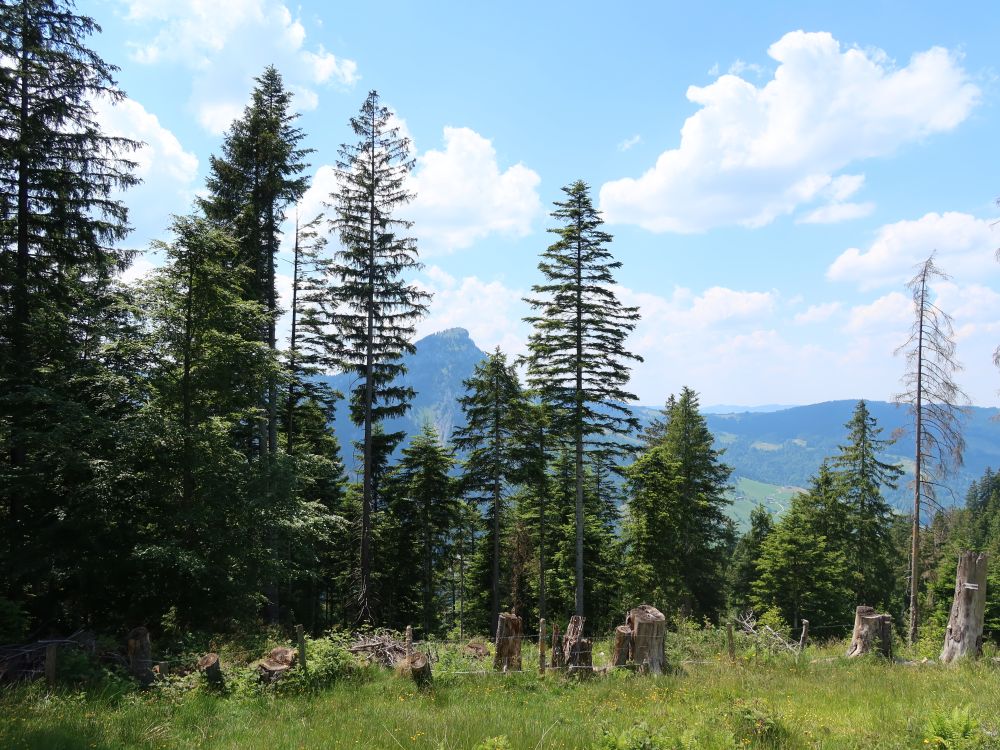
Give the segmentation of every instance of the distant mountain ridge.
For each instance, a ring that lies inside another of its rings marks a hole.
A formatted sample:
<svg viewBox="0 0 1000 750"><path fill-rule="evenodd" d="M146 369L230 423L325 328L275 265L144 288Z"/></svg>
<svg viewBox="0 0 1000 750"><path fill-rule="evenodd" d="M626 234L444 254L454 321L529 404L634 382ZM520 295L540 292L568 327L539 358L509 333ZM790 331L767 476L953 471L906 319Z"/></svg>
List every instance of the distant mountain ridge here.
<svg viewBox="0 0 1000 750"><path fill-rule="evenodd" d="M835 455L846 437L846 425L856 405L856 400L841 400L801 406L708 407L702 411L720 449L725 449L723 460L734 468L734 480L740 478L782 487L805 487L825 457ZM416 352L403 358L408 371L402 380L417 392L408 415L387 422L386 429L415 434L429 421L446 440L464 420L458 400L464 393L463 383L487 354L477 347L465 329L453 328L424 337L415 343ZM1000 409L972 407L963 425L966 444L965 465L945 483L951 489L940 494L943 505L962 504L969 482L980 477L987 467L1000 468L1000 422L995 421ZM869 409L876 418L885 438L900 430L904 432L886 455L912 472L914 446L906 408L882 401L868 401ZM348 468L355 466L353 443L361 438L361 431L350 422L346 400L340 403L334 424ZM355 380L354 375L343 374L325 379L347 396ZM659 408L638 406L634 410L644 424L656 417ZM907 505L906 479L890 498L902 509Z"/></svg>

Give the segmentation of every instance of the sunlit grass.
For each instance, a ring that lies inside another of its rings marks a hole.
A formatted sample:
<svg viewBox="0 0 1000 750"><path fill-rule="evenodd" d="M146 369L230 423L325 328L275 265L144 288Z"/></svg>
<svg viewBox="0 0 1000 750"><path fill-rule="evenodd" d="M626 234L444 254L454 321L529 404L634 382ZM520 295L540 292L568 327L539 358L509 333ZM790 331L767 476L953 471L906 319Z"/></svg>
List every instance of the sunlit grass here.
<svg viewBox="0 0 1000 750"><path fill-rule="evenodd" d="M682 665L678 672L660 677L638 676L621 671L578 682L555 674L538 677L532 650L525 651L525 673L505 675L450 675L459 663L440 662L433 690L421 693L407 680L386 671L362 679L339 683L315 695L240 694L220 697L198 688L155 690L147 693L49 692L39 683L7 691L0 698L0 747L60 749L203 748L470 748L490 737L507 736L511 748L582 748L590 746L607 730L622 730L640 723L686 747L900 748L923 746L923 730L930 715L950 712L954 706L967 706L989 735L1000 725L1000 673L991 662L948 668L931 663L911 665L842 660L840 648L810 651L797 664L792 658L745 659L734 665L720 658ZM779 732L755 735L755 723L773 722Z"/></svg>

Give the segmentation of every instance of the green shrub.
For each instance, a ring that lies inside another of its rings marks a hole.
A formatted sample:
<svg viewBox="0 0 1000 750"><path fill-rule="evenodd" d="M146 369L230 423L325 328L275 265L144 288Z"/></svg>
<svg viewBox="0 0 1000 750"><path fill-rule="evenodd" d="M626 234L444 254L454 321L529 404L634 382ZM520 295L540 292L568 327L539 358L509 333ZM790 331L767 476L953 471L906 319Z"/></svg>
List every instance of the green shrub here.
<svg viewBox="0 0 1000 750"><path fill-rule="evenodd" d="M347 650L347 637L340 634L331 634L325 637L314 639L306 637L307 670L297 666L275 685L280 692L317 692L341 680L365 676L366 671L360 667L354 655Z"/></svg>
<svg viewBox="0 0 1000 750"><path fill-rule="evenodd" d="M770 748L785 748L788 744L789 734L779 714L775 712L764 702L758 699L746 700L736 698L729 710L729 718L734 734L738 740L753 747Z"/></svg>
<svg viewBox="0 0 1000 750"><path fill-rule="evenodd" d="M511 746L507 737L505 736L498 736L496 737L488 738L477 744L473 748L473 750L510 750Z"/></svg>
<svg viewBox="0 0 1000 750"><path fill-rule="evenodd" d="M645 723L623 730L604 729L601 737L593 746L594 750L673 750L681 746L662 734L653 732Z"/></svg>
<svg viewBox="0 0 1000 750"><path fill-rule="evenodd" d="M972 717L971 706L954 708L950 713L936 713L929 718L925 726L924 745L943 750L981 750L1000 747L1000 743L996 743L984 733L979 723Z"/></svg>

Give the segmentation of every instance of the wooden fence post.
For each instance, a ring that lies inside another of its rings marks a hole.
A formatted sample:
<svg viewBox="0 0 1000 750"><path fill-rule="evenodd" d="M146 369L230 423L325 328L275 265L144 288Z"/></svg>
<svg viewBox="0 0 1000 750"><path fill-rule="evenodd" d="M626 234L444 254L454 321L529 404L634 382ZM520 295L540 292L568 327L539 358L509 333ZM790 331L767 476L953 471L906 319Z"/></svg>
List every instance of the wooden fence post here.
<svg viewBox="0 0 1000 750"><path fill-rule="evenodd" d="M298 655L303 671L308 671L307 664L306 645L304 637L304 630L303 625L299 624L295 626L299 654Z"/></svg>
<svg viewBox="0 0 1000 750"><path fill-rule="evenodd" d="M561 669L564 665L562 642L559 625L553 624L552 645L551 668L556 669Z"/></svg>
<svg viewBox="0 0 1000 750"><path fill-rule="evenodd" d="M730 661L735 662L736 658L734 638L733 627L732 623L728 622L726 625L726 632L727 650Z"/></svg>
<svg viewBox="0 0 1000 750"><path fill-rule="evenodd" d="M540 675L544 675L546 663L545 656L545 633L546 623L545 618L540 618L539 626L538 645L538 666Z"/></svg>
<svg viewBox="0 0 1000 750"><path fill-rule="evenodd" d="M57 659L58 647L56 644L50 644L46 646L44 667L46 680L50 686L55 684L56 678Z"/></svg>
<svg viewBox="0 0 1000 750"><path fill-rule="evenodd" d="M806 645L808 637L809 627L809 621L806 619L802 619L802 630L799 642L799 654L803 651Z"/></svg>
<svg viewBox="0 0 1000 750"><path fill-rule="evenodd" d="M405 632L405 656L409 664L412 653L413 632L411 625L407 625Z"/></svg>

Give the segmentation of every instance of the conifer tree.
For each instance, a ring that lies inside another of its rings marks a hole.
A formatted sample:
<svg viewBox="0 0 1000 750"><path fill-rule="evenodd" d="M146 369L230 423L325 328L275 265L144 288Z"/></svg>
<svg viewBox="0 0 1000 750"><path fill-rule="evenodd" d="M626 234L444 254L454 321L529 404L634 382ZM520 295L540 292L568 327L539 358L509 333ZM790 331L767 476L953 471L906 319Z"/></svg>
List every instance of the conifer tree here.
<svg viewBox="0 0 1000 750"><path fill-rule="evenodd" d="M118 103L124 96L114 81L115 69L88 47L88 37L101 30L93 19L77 14L68 0L25 0L0 5L0 148L0 441L4 443L0 467L0 484L6 505L4 582L16 599L26 585L60 598L61 583L42 584L35 573L66 580L48 560L46 535L57 527L68 529L78 520L74 501L96 467L112 456L102 455L90 437L99 433L101 392L94 387L102 375L101 350L108 334L109 312L115 307L114 275L128 266L132 253L115 246L128 233L127 210L117 194L138 182L127 156L140 144L102 132L92 105L99 98ZM45 567L30 573L25 567L34 559ZM72 543L73 534L66 534L59 550ZM85 423L91 428L75 435Z"/></svg>
<svg viewBox="0 0 1000 750"><path fill-rule="evenodd" d="M631 488L626 539L635 595L659 596L661 604L679 607L690 614L715 617L723 605L724 571L731 527L722 509L730 502L725 496L731 469L721 462L721 453L713 448L713 438L698 408L697 393L685 387L678 398L670 397L660 433L634 464L626 471Z"/></svg>
<svg viewBox="0 0 1000 750"><path fill-rule="evenodd" d="M960 430L960 421L968 398L954 380L954 374L962 368L955 357L956 350L952 318L932 301L930 285L936 280L946 280L950 278L935 265L933 254L917 267L917 272L908 284L913 300L915 317L909 337L896 351L905 355L907 370L903 378L904 391L896 396L896 402L909 405L914 420L915 472L911 541L909 642L916 642L919 622L920 538L921 509L926 504L935 502L937 481L954 467L961 466L965 443Z"/></svg>
<svg viewBox="0 0 1000 750"><path fill-rule="evenodd" d="M489 503L486 517L488 532L484 540L488 548L484 557L488 562L488 581L490 597L489 633L495 633L501 602L501 579L500 562L501 536L506 530L507 495L521 473L518 460L517 439L523 429L526 405L514 367L499 348L477 365L471 378L464 382L466 393L458 399L467 423L455 431L452 443L467 455L463 465L462 483L464 494L477 503Z"/></svg>
<svg viewBox="0 0 1000 750"><path fill-rule="evenodd" d="M406 413L413 390L393 382L405 369L401 357L414 351L411 341L416 320L425 313L429 296L404 280L404 274L420 269L415 239L405 235L412 223L393 213L414 198L406 186L406 176L414 166L409 139L401 134L390 110L382 104L377 91L371 91L351 125L358 142L341 145L337 167L338 188L330 197L336 215L332 222L342 243L331 269L339 283L334 297L339 309L333 319L340 338L339 365L344 371L356 373L360 380L351 397L352 420L363 427L363 485L360 534L358 613L363 621L371 620L370 581L372 572L371 517L374 501L375 427L385 419Z"/></svg>
<svg viewBox="0 0 1000 750"><path fill-rule="evenodd" d="M600 442L602 449L622 456L630 448L619 438L638 429L638 423L626 403L636 398L625 389L629 378L628 360L642 361L625 348L625 340L639 319L638 308L621 306L614 289L614 271L621 267L607 248L613 237L602 229L603 220L591 202L588 186L581 180L563 188L567 200L556 203L552 216L562 225L549 230L559 237L543 254L539 267L546 281L531 288L536 296L526 300L537 314L525 319L533 325L527 360L529 383L550 406L554 429L572 443L574 454L575 510L575 612L584 614L584 549L585 543L584 492L586 452Z"/></svg>
<svg viewBox="0 0 1000 750"><path fill-rule="evenodd" d="M881 431L874 416L869 413L865 400L860 400L850 420L845 426L849 429L848 444L840 446L840 453L833 461L848 508L853 548L847 551L847 558L853 572L853 588L855 601L877 607L888 607L895 587L893 571L895 550L890 536L893 511L882 495L882 488L895 489L897 481L904 471L898 466L883 461L878 458L892 442L879 437Z"/></svg>
<svg viewBox="0 0 1000 750"><path fill-rule="evenodd" d="M428 424L403 448L401 460L388 477L389 512L392 525L392 582L396 619L401 624L414 614L419 617L425 637L438 632L442 607L439 584L446 577L451 543L460 512L456 483L449 474L456 463L451 449L442 444L436 431ZM419 581L419 596L413 596L413 581L415 572Z"/></svg>
<svg viewBox="0 0 1000 750"><path fill-rule="evenodd" d="M809 491L796 495L788 509L762 544L762 551L757 563L759 577L752 583L754 603L759 610L777 608L788 623L795 627L805 618L815 627L831 628L847 625L853 603L849 583L849 568L845 554L846 515L835 479L825 463L813 481Z"/></svg>
<svg viewBox="0 0 1000 750"><path fill-rule="evenodd" d="M739 612L743 612L752 607L752 584L759 577L758 564L764 541L774 529L774 522L771 515L763 505L758 504L751 512L749 529L738 539L728 570L728 607Z"/></svg>

